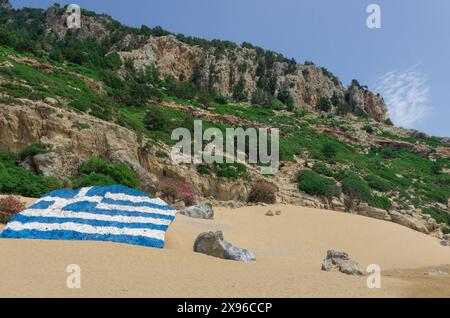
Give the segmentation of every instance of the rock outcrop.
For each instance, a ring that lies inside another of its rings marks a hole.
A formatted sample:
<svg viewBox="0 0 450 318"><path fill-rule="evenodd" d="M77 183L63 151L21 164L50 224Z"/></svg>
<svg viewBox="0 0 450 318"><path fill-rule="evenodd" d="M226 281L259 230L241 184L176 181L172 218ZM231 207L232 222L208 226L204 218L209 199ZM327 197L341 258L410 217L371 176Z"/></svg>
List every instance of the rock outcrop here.
<svg viewBox="0 0 450 318"><path fill-rule="evenodd" d="M361 86L354 80L349 88L348 87L346 98L349 104L354 112L358 112L358 109L363 111L370 117L378 121L384 121L389 118L388 114L387 109L381 96L377 95L370 91L365 87Z"/></svg>
<svg viewBox="0 0 450 318"><path fill-rule="evenodd" d="M164 177L173 177L184 181L192 185L200 196L213 197L219 200L228 201L233 200L246 201L251 185L242 179L234 181L222 178L216 178L212 176L199 176L194 166L174 164L169 158L158 158L155 154L155 149L146 147L147 139L140 140L136 133L116 124L104 121L85 114L54 107L42 102L26 100L17 100L17 105L0 105L0 149L13 152L17 152L30 144L42 142L50 152L32 157L33 167L41 174L48 176L54 176L62 180L69 179L77 174L79 165L95 155L115 163L125 163L137 172L144 190L152 192L157 181ZM89 128L80 129L78 124L82 123Z"/></svg>
<svg viewBox="0 0 450 318"><path fill-rule="evenodd" d="M356 212L360 215L387 221L391 221L391 217L387 211L379 208L372 207L365 203L363 203L356 207Z"/></svg>
<svg viewBox="0 0 450 318"><path fill-rule="evenodd" d="M248 250L243 248L239 248L234 246L228 242L224 240L223 234L220 230L216 232L209 232L201 233L197 238L194 243L194 247L193 248L194 252L202 253L208 255L220 258L232 260L245 262L246 263L251 262L256 260L255 256Z"/></svg>
<svg viewBox="0 0 450 318"><path fill-rule="evenodd" d="M324 68L318 67L312 63L298 64L294 60L289 60L276 53L263 51L250 45L230 45L222 49L212 46L193 45L174 35L162 31L160 36L129 34L124 36L109 52L117 52L123 60L131 60L137 70L149 66L156 67L163 77L171 76L178 80L188 80L195 74L197 84L226 96L232 97L238 82L243 83L243 94L249 101L258 87L258 81L263 80L262 75L276 80L272 93L287 91L292 96L295 105L317 111L317 103L321 97L346 96L354 110L360 108L371 117L378 121L383 121L388 118L386 106L380 97L365 89L353 85L347 90L336 76ZM81 27L74 35L81 40L93 37L100 40L113 36L110 26L114 21L109 15L81 15ZM46 33L54 35L58 38L63 38L68 31L66 24L67 14L64 9L57 6L52 6L45 11L46 25Z"/></svg>

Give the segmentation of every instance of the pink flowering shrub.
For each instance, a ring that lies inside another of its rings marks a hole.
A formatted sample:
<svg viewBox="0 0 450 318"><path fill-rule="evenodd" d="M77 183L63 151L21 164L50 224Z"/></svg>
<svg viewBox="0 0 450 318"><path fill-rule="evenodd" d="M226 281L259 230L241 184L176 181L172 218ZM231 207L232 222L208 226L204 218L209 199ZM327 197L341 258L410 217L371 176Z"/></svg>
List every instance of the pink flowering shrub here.
<svg viewBox="0 0 450 318"><path fill-rule="evenodd" d="M196 194L190 185L183 181L172 178L163 178L157 183L156 188L158 192L160 192L163 198L171 203L181 200L188 206L196 203Z"/></svg>
<svg viewBox="0 0 450 318"><path fill-rule="evenodd" d="M5 196L7 197L0 198L0 223L2 223L6 224L10 218L25 209L25 203L21 202L20 199L14 196Z"/></svg>

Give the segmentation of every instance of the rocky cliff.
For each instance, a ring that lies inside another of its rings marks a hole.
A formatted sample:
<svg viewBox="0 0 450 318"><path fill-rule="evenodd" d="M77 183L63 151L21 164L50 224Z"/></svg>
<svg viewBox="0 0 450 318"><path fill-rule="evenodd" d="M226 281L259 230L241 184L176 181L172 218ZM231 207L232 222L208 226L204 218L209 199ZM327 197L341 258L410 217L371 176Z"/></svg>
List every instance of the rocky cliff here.
<svg viewBox="0 0 450 318"><path fill-rule="evenodd" d="M239 98L250 101L258 89L264 90L275 96L281 91L289 93L297 107L316 111L320 97L330 98L334 95L347 98L353 111L360 109L377 121L384 121L389 118L387 109L381 97L364 88L352 84L347 90L339 78L323 67L319 67L310 62L299 64L276 53L264 50L246 43L239 45L229 42L223 42L219 45L195 45L186 43L184 36L176 36L162 30L159 36L128 33L109 51L118 53L123 61L130 60L138 70L148 66L155 66L163 77L171 76L178 80L195 80L196 84L237 100L236 91L238 85L242 86ZM82 28L74 33L80 39L95 38L100 41L118 35L112 31L111 25L118 24L108 15L82 15ZM68 31L65 25L67 14L62 8L53 6L46 11L46 32L62 39ZM336 106L331 110L336 112Z"/></svg>
<svg viewBox="0 0 450 318"><path fill-rule="evenodd" d="M172 177L189 182L202 197L212 197L218 200L229 201L229 200L246 201L250 185L242 180L230 181L223 178L214 178L210 176L200 176L193 166L175 164L168 158L158 158L155 154L156 149L149 147L146 138L138 138L136 133L118 125L98 119L88 115L56 108L43 102L36 102L22 99L16 101L16 105L8 105L0 104L0 149L13 152L17 152L27 145L39 142L43 143L50 152L45 154L38 155L32 158L34 167L38 173L47 176L54 176L62 180L67 180L76 175L80 164L88 160L94 155L118 163L125 163L138 173L143 190L154 192L154 185L163 177Z"/></svg>

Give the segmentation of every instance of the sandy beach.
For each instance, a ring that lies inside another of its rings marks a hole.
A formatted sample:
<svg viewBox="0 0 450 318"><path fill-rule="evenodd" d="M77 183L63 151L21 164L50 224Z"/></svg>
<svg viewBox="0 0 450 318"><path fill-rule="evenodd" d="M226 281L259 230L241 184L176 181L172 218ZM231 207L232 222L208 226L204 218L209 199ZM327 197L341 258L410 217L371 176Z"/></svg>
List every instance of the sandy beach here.
<svg viewBox="0 0 450 318"><path fill-rule="evenodd" d="M450 248L441 246L437 239L396 224L354 215L286 205L264 207L254 206L237 209L215 208L215 220L200 220L178 215L167 233L165 249L158 249L120 244L86 241L48 241L0 239L0 297L346 297L450 297L450 275L436 276L425 276L425 272L437 268L450 274ZM193 242L198 234L209 230L223 230L226 239L237 246L248 248L256 255L256 262L248 264L216 258L192 252ZM367 277L355 277L336 272L321 272L321 263L328 249L345 251L365 269L368 264L380 264L383 273L381 289L368 289L366 283ZM69 264L78 264L81 269L81 289L66 288L66 269ZM270 217L264 214L269 208L282 210L282 215Z"/></svg>

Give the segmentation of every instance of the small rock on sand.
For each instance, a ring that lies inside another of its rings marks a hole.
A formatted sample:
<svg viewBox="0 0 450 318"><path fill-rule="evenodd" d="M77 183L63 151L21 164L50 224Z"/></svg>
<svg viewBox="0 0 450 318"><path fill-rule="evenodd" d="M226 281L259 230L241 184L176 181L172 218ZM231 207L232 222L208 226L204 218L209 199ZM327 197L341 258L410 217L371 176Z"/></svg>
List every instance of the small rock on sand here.
<svg viewBox="0 0 450 318"><path fill-rule="evenodd" d="M197 205L186 208L180 212L179 213L192 218L213 219L214 217L214 212L213 207L207 204L203 204L201 205Z"/></svg>
<svg viewBox="0 0 450 318"><path fill-rule="evenodd" d="M223 234L221 231L213 232L209 232L205 232L200 234L195 241L193 249L195 253L196 252L220 258L232 260L241 261L247 263L256 260L255 256L248 250L243 248L239 248L234 246L230 243L224 240Z"/></svg>
<svg viewBox="0 0 450 318"><path fill-rule="evenodd" d="M267 216L274 216L275 215L273 211L272 210L268 210L265 214Z"/></svg>
<svg viewBox="0 0 450 318"><path fill-rule="evenodd" d="M424 275L429 276L446 276L449 274L445 272L444 272L439 269L432 269L429 271L424 273Z"/></svg>
<svg viewBox="0 0 450 318"><path fill-rule="evenodd" d="M328 250L326 258L322 262L322 270L327 271L331 271L335 267L341 272L350 275L355 275L360 276L364 274L363 270L361 268L358 263L351 259L348 254L344 252L340 252L332 250Z"/></svg>

